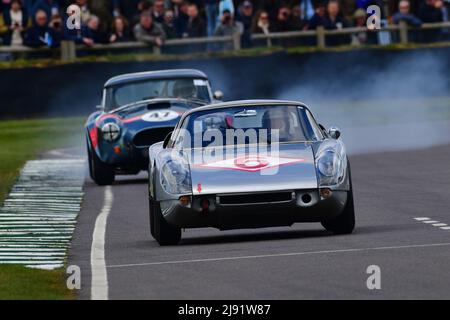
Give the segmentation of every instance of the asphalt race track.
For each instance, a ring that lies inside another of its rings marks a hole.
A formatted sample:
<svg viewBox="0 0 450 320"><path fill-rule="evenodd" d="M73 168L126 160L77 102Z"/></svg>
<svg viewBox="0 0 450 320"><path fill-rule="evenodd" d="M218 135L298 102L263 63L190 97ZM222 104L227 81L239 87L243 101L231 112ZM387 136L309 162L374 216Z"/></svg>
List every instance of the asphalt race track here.
<svg viewBox="0 0 450 320"><path fill-rule="evenodd" d="M161 247L151 238L149 230L146 175L121 178L111 189L114 198L107 222L105 238L105 254L109 299L307 299L330 298L373 299L390 298L397 299L421 298L450 299L450 229L450 188L450 145L424 149L351 156L357 223L354 235L335 236L325 231L320 224L297 224L291 227L220 232L214 229L186 230L179 246ZM91 254L92 236L96 219L104 205L106 187L99 187L87 178L85 186L86 195L69 256L69 264L78 264L82 271L82 287L79 298L91 299ZM381 290L369 290L365 282L369 276L365 271L370 264L381 267Z"/></svg>

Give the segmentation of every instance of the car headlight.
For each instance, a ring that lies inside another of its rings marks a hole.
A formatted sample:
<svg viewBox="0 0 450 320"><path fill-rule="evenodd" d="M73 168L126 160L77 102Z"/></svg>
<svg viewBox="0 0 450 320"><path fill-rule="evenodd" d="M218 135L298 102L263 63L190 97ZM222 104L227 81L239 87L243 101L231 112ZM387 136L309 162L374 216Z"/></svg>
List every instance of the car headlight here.
<svg viewBox="0 0 450 320"><path fill-rule="evenodd" d="M119 125L113 122L109 122L104 124L101 128L102 136L105 141L107 141L111 142L117 140L120 136L121 129L120 129Z"/></svg>
<svg viewBox="0 0 450 320"><path fill-rule="evenodd" d="M172 194L189 194L192 192L191 177L188 164L182 157L178 157L175 159L168 159L164 164L161 169L160 180L161 178L161 184L165 191Z"/></svg>
<svg viewBox="0 0 450 320"><path fill-rule="evenodd" d="M327 149L320 153L317 158L316 163L319 179L319 186L327 186L334 185L339 183L343 176L343 161L338 153L331 149Z"/></svg>

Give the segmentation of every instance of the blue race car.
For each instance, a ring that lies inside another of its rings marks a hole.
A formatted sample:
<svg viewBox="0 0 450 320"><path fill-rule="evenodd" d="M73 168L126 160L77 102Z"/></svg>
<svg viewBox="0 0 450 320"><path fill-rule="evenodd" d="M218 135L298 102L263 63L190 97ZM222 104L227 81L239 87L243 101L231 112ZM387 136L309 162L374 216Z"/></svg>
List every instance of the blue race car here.
<svg viewBox="0 0 450 320"><path fill-rule="evenodd" d="M99 185L108 185L113 183L116 174L136 174L148 168L148 148L153 144L164 140L167 134L171 132L183 113L193 108L209 104L214 101L222 99L222 93L218 90L213 95L208 77L202 72L197 70L165 70L121 75L110 79L104 84L102 103L98 111L90 115L86 123L86 137L90 176Z"/></svg>

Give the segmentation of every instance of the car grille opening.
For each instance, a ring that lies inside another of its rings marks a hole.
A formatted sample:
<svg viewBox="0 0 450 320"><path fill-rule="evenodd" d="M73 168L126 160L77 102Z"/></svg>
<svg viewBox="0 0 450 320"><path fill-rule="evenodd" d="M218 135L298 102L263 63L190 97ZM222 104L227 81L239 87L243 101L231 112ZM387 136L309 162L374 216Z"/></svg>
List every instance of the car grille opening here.
<svg viewBox="0 0 450 320"><path fill-rule="evenodd" d="M279 192L275 193L262 193L254 194L234 195L230 195L220 196L219 199L220 204L226 205L239 204L249 204L260 203L283 202L287 202L293 200L292 192Z"/></svg>
<svg viewBox="0 0 450 320"><path fill-rule="evenodd" d="M173 127L168 127L166 128L159 128L143 130L143 131L137 133L133 139L133 144L138 147L146 147L150 146L155 143L163 141L168 134L173 131Z"/></svg>

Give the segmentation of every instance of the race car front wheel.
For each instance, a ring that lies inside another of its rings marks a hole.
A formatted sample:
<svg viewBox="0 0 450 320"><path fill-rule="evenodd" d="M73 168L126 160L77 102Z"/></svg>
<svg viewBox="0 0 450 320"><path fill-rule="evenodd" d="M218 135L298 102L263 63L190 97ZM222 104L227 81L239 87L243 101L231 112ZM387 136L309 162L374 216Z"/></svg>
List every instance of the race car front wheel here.
<svg viewBox="0 0 450 320"><path fill-rule="evenodd" d="M347 195L347 201L343 211L340 215L330 220L322 221L321 223L323 227L327 230L332 232L336 234L350 234L353 232L355 225L355 216L353 196L352 182L351 177L350 166L348 167L349 173L350 188Z"/></svg>
<svg viewBox="0 0 450 320"><path fill-rule="evenodd" d="M89 164L90 173L91 177L97 184L101 186L106 185L110 185L114 182L115 178L114 169L110 166L102 162L98 157L95 152L88 150Z"/></svg>
<svg viewBox="0 0 450 320"><path fill-rule="evenodd" d="M170 245L174 245L178 244L181 239L181 228L174 227L168 224L164 218L162 214L160 204L156 201L150 198L150 213L149 211L150 219L150 230L152 235L155 239L161 246Z"/></svg>

